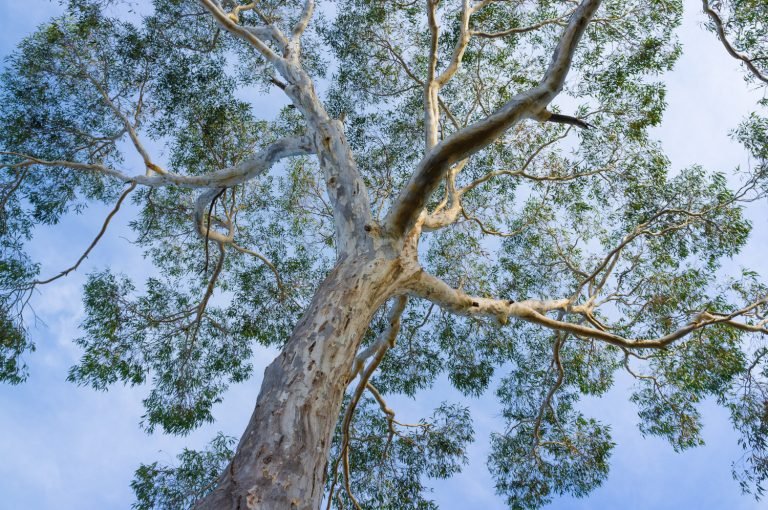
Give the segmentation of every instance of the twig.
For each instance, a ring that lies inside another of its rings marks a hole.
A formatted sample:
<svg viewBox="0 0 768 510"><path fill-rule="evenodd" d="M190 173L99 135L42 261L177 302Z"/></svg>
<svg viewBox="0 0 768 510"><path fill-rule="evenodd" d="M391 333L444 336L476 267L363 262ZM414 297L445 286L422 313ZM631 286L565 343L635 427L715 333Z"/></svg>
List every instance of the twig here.
<svg viewBox="0 0 768 510"><path fill-rule="evenodd" d="M97 235L85 251L73 266L52 277L45 280L40 280L32 282L31 286L40 285L44 285L52 282L67 275L78 268L81 263L85 260L105 233L111 220L119 210L126 197L136 188L137 184L134 182L122 193L115 206L106 218L100 230Z"/></svg>

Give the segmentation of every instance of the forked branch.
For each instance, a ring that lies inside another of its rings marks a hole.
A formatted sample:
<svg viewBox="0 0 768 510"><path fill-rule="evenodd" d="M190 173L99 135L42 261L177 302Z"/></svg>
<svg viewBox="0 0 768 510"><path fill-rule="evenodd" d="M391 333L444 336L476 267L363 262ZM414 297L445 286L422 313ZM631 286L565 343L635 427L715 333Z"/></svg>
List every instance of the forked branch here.
<svg viewBox="0 0 768 510"><path fill-rule="evenodd" d="M121 181L151 187L177 186L183 188L220 188L231 187L251 180L261 175L282 159L295 156L314 154L313 145L308 137L281 138L250 159L228 168L202 175L187 175L168 173L149 175L130 175L100 163L86 163L63 160L47 160L26 154L4 151L0 151L0 155L10 156L20 159L25 166L58 167L81 171L92 172L115 178Z"/></svg>
<svg viewBox="0 0 768 510"><path fill-rule="evenodd" d="M246 27L239 25L239 11L235 12L227 12L214 0L199 0L203 7L208 11L221 26L236 36L244 40L251 45L268 61L280 69L284 69L285 60L274 52L266 43L253 32ZM239 10L243 10L242 6Z"/></svg>
<svg viewBox="0 0 768 510"><path fill-rule="evenodd" d="M572 299L515 301L471 296L452 288L445 282L423 271L409 283L409 289L412 295L428 300L451 312L462 315L494 318L501 324L506 324L510 317L541 325L554 330L573 334L578 337L596 339L619 347L640 349L659 348L665 347L697 330L713 325L724 324L741 330L768 335L768 327L764 324L755 326L739 322L735 319L755 314L756 310L768 305L768 296L754 302L742 308L727 314L719 314L703 311L695 315L688 324L671 333L657 338L647 339L630 339L611 333L600 327L591 327L548 317L547 312L561 311L568 315L576 315L587 319L592 312L590 308L575 304Z"/></svg>
<svg viewBox="0 0 768 510"><path fill-rule="evenodd" d="M536 118L561 91L572 62L574 53L585 30L600 4L600 0L583 0L572 16L553 55L552 60L539 85L515 96L493 114L454 133L431 149L420 162L408 184L402 191L386 218L385 223L387 232L396 237L402 237L412 227L424 208L428 200L452 165L474 154L487 146L518 122L526 118Z"/></svg>

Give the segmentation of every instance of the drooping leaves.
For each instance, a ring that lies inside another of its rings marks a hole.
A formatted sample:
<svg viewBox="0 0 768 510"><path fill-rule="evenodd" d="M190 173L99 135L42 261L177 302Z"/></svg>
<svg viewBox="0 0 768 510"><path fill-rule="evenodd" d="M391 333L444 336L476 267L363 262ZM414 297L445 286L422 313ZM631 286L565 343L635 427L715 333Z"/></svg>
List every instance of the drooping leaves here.
<svg viewBox="0 0 768 510"><path fill-rule="evenodd" d="M131 507L136 510L163 510L168 509L189 510L200 499L213 489L217 478L234 454L235 439L219 433L204 451L185 450L177 456L178 465L174 466L161 465L157 462L147 465L141 465L136 471L131 486L136 496L136 501Z"/></svg>

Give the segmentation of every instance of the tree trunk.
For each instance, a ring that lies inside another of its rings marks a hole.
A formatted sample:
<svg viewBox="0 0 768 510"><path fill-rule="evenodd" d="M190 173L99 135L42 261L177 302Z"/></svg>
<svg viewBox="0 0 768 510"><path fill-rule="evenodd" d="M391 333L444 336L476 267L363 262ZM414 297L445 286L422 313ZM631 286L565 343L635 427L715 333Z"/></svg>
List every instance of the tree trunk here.
<svg viewBox="0 0 768 510"><path fill-rule="evenodd" d="M318 509L322 503L327 462L332 435L339 416L348 376L360 342L374 313L390 295L402 269L394 259L349 256L338 263L319 288L305 314L299 322L281 353L267 368L255 409L233 459L214 491L196 505L197 510L259 509L263 510Z"/></svg>

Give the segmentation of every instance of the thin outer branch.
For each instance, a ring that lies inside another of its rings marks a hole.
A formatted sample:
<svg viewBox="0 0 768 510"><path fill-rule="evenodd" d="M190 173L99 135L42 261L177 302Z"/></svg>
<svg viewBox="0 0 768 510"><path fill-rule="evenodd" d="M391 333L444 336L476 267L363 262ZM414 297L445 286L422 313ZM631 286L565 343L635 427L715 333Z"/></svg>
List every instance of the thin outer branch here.
<svg viewBox="0 0 768 510"><path fill-rule="evenodd" d="M1 191L0 202L0 233L5 229L4 221L6 213L5 209L8 201L20 186L28 174L28 170L23 162L22 164L16 165L11 165L12 170L14 167L18 172L16 179Z"/></svg>
<svg viewBox="0 0 768 510"><path fill-rule="evenodd" d="M732 57L743 62L754 76L768 85L768 76L760 72L754 64L752 59L748 56L737 51L728 40L726 36L722 20L718 14L710 7L708 0L702 0L703 8L704 12L709 16L713 23L717 32L718 36L726 50Z"/></svg>
<svg viewBox="0 0 768 510"><path fill-rule="evenodd" d="M209 301L215 289L216 284L223 268L225 256L225 249L223 243L217 243L219 248L219 258L206 288L203 298L197 307L197 311L195 320L193 324L194 330L194 334L196 335Z"/></svg>
<svg viewBox="0 0 768 510"><path fill-rule="evenodd" d="M130 120L114 103L110 98L106 91L85 69L84 72L91 82L97 89L108 106L122 122L136 150L143 159L148 175L152 172L163 174L168 173L153 162L151 157L141 141L135 127Z"/></svg>
<svg viewBox="0 0 768 510"><path fill-rule="evenodd" d="M710 325L724 324L744 330L746 325L730 320L746 313L754 307L766 303L768 298L726 316L702 320L698 319L670 334L653 339L627 339L608 332L571 323L557 321L532 310L519 318L548 327L552 329L569 332L582 337L594 338L616 346L630 348L652 348L656 349L665 347L685 337L694 331L698 330ZM750 330L768 335L768 329ZM706 317L706 313L699 316Z"/></svg>
<svg viewBox="0 0 768 510"><path fill-rule="evenodd" d="M272 271L276 279L276 283L281 296L281 300L285 298L286 292L281 277L275 265L269 260L258 252L242 247L233 242L229 245L234 249L242 253L250 255L259 259Z"/></svg>
<svg viewBox="0 0 768 510"><path fill-rule="evenodd" d="M360 381L355 390L347 407L342 423L342 442L339 457L335 460L333 472L337 472L340 459L344 470L346 491L353 504L359 509L359 504L352 494L349 477L349 461L348 454L350 433L349 431L353 415L357 405L371 377L384 357L389 348L393 347L400 329L400 319L407 303L407 296L402 295L397 297L389 312L387 328L383 331L374 345L377 345L377 350L372 360L363 372ZM329 508L337 479L335 477L329 490Z"/></svg>
<svg viewBox="0 0 768 510"><path fill-rule="evenodd" d="M109 224L120 208L125 199L136 187L136 183L131 183L131 185L122 193L113 209L110 211L97 235L85 251L73 266L48 279L35 281L30 285L45 285L65 276L77 269L95 247L105 233Z"/></svg>
<svg viewBox="0 0 768 510"><path fill-rule="evenodd" d="M182 363L178 370L181 377L185 377L185 372L193 350L196 344L201 323L210 299L214 292L217 281L222 271L226 252L223 243L217 243L219 250L219 258L207 285L202 299L199 304L195 307L196 311L195 318L191 323L183 327L188 333L187 340L187 344L184 349L184 354Z"/></svg>
<svg viewBox="0 0 768 510"><path fill-rule="evenodd" d="M597 292L603 287L616 264L623 249L636 239L645 236L658 237L669 232L679 230L689 225L694 218L702 218L708 213L722 206L720 205L696 212L674 208L665 208L660 210L650 218L643 223L637 226L634 231L629 233L622 238L621 242L606 255L590 275L586 276L582 282L580 282L573 296L575 296L579 294L586 284L590 284L590 294L593 294L593 287L596 277L610 265L611 267L602 278L600 283L596 285ZM650 225L661 217L674 214L680 214L688 218L686 221L668 226L658 231L653 231L649 229Z"/></svg>
<svg viewBox="0 0 768 510"><path fill-rule="evenodd" d="M546 409L552 405L552 400L555 394L562 386L565 374L562 364L560 353L565 340L562 333L558 332L553 349L553 358L557 371L557 377L555 382L549 390L539 410L539 412L535 421L533 434L535 443L534 452L541 443L541 427Z"/></svg>
<svg viewBox="0 0 768 510"><path fill-rule="evenodd" d="M563 20L573 12L571 11L559 17L544 20L540 22L529 26L512 28L502 31L492 33L480 31L473 31L471 34L482 38L501 38L510 35L531 32L550 24L565 25Z"/></svg>
<svg viewBox="0 0 768 510"><path fill-rule="evenodd" d="M468 213L466 210L462 209L461 212L465 220L473 222L478 225L479 228L482 233L487 235L505 238L510 237L514 237L520 235L525 229L525 227L520 228L510 232L505 232L494 230L489 228L478 218Z"/></svg>
<svg viewBox="0 0 768 510"><path fill-rule="evenodd" d="M124 126L124 130L128 133L134 147L141 157L145 165L147 176L154 172L162 174L167 173L163 169L154 164L149 153L144 146L140 139L136 130L137 126L133 124L126 114L122 112L109 95L108 92L90 72L72 45L68 43L65 45L81 70L84 76L96 89L106 105L119 119ZM138 119L141 107L141 100L140 98L135 114L135 119Z"/></svg>
<svg viewBox="0 0 768 510"><path fill-rule="evenodd" d="M520 169L515 171L510 171L508 172L514 172L508 175L519 175L526 176L525 171L539 154L548 147L565 138L570 133L567 129L564 133L552 139L547 141L538 147L528 156ZM490 172L461 188L458 192L462 195L473 189L479 185L496 176L505 175L507 171L502 170L500 171Z"/></svg>

